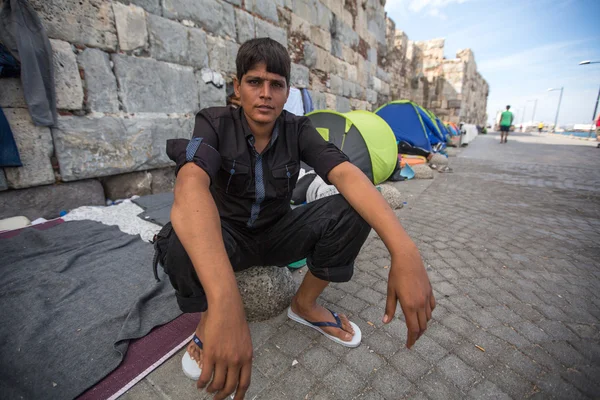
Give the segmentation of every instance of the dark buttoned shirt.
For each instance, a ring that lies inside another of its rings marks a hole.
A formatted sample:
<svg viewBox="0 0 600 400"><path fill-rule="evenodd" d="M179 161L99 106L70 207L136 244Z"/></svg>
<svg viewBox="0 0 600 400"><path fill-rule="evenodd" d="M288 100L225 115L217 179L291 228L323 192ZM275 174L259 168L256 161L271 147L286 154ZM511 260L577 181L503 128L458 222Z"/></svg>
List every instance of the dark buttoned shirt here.
<svg viewBox="0 0 600 400"><path fill-rule="evenodd" d="M297 180L302 162L315 169L316 173L328 184L327 174L336 166L349 158L333 144L323 139L313 126L307 117L294 115L284 110L276 120L269 145L259 154L254 147L255 141L242 109L229 106L204 109L197 114L192 139L173 139L167 141L167 155L177 163L177 171L188 162L193 162L204 170L211 179L211 191L221 218L238 225L242 225L250 229L263 229L269 226L290 210L290 199Z"/></svg>

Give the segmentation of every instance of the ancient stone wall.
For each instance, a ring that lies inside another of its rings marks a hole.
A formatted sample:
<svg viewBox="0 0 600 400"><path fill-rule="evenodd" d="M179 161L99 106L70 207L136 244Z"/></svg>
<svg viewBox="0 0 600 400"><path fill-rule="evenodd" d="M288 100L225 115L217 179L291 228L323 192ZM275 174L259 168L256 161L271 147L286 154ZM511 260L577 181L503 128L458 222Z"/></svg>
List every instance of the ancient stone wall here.
<svg viewBox="0 0 600 400"><path fill-rule="evenodd" d="M123 185L123 180L109 177L130 172L133 187L145 187L144 193L165 190L157 181L172 185L172 180L164 179L166 167L170 173L172 166L165 153L165 141L170 138L190 137L195 113L201 108L224 104L235 73L235 56L241 43L251 38L268 36L282 43L293 58L291 84L310 89L315 109L328 108L343 112L355 109L372 110L394 98L410 98L443 115L471 122L483 121L487 91L468 89L488 86L478 72L471 52L459 60L443 60L443 40L412 43L384 13L384 0L30 0L46 28L53 48L59 120L56 127L34 127L28 114L19 79L0 79L0 102L14 131L24 167L0 169L0 189L20 189L34 186L101 178L106 193L116 196L131 193L112 186ZM226 84L216 86L222 77ZM448 67L456 64L456 71Z"/></svg>

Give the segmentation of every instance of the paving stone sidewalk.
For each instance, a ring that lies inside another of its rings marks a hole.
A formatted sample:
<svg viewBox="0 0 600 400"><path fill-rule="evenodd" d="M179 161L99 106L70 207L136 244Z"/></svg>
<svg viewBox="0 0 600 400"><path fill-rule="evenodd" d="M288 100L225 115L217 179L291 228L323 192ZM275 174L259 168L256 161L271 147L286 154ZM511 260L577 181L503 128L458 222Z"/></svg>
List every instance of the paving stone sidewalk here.
<svg viewBox="0 0 600 400"><path fill-rule="evenodd" d="M363 344L357 349L342 348L311 329L292 323L283 315L269 321L250 324L256 357L248 399L464 399L543 398L572 399L600 397L600 152L593 143L566 142L564 138L523 135L510 135L508 144L500 145L496 135L480 136L450 162L455 173L437 174L431 186L396 214L421 250L438 303L432 324L411 351L405 348L406 328L401 318L382 326L389 256L380 238L372 237L359 254L353 281L329 286L322 296L329 307L345 313L363 330ZM124 399L194 399L205 398L180 371L182 351L125 394Z"/></svg>

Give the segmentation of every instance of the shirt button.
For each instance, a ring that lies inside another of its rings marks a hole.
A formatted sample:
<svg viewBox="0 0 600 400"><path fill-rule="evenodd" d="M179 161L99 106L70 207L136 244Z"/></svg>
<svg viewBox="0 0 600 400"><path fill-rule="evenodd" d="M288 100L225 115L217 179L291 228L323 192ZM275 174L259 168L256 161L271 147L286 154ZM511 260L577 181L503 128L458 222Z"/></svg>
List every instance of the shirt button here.
<svg viewBox="0 0 600 400"><path fill-rule="evenodd" d="M230 172L231 176L232 175L235 173L235 169L231 169Z"/></svg>

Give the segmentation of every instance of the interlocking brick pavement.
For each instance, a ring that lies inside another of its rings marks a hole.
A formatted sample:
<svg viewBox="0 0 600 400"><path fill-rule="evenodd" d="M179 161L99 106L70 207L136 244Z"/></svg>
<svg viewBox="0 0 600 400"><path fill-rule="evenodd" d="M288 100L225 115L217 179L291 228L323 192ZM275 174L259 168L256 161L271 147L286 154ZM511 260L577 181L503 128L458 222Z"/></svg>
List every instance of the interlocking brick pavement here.
<svg viewBox="0 0 600 400"><path fill-rule="evenodd" d="M419 399L598 398L600 391L600 263L600 153L591 143L564 138L511 134L508 144L500 145L496 135L480 136L450 162L455 173L437 174L431 186L396 214L420 249L438 302L428 329L411 351L403 347L407 331L401 316L388 325L381 324L390 259L383 243L375 236L369 239L358 257L353 282L329 285L322 297L326 305L348 315L363 330L363 343L358 349L348 349L334 343L313 330L287 320L284 314L270 321L250 324L255 350L253 383L247 399ZM195 391L195 385L180 373L180 352L123 396L127 399L167 399L208 398ZM396 184L400 190L413 182Z"/></svg>

